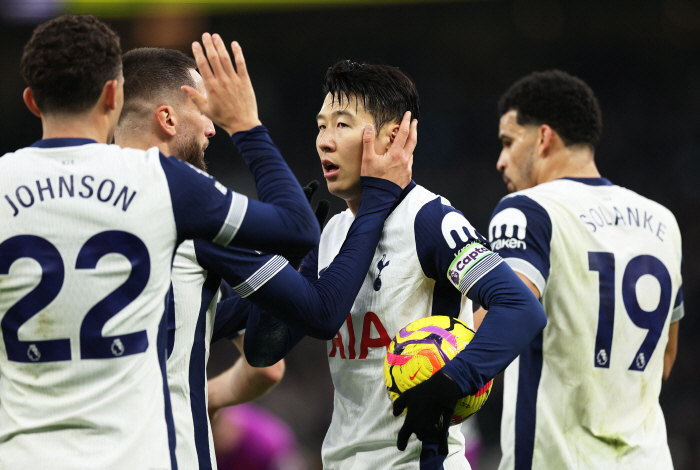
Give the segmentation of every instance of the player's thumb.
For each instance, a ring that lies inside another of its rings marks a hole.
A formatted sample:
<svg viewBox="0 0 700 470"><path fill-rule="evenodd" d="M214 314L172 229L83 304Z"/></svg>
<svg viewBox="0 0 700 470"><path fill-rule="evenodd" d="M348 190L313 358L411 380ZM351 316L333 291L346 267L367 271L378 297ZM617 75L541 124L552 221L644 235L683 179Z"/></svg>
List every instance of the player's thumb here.
<svg viewBox="0 0 700 470"><path fill-rule="evenodd" d="M396 418L397 417L401 414L406 407L406 402L405 393L401 395L394 401L393 406L393 414Z"/></svg>
<svg viewBox="0 0 700 470"><path fill-rule="evenodd" d="M186 85L184 85L180 88L187 93L189 97L194 103L203 114L206 108L207 101L198 91L191 87Z"/></svg>

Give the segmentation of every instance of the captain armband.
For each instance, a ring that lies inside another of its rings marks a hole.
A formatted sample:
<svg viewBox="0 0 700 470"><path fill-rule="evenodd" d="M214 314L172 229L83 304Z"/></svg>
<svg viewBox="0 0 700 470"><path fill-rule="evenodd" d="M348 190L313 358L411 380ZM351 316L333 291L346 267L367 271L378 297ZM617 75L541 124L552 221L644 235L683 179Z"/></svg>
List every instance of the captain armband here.
<svg viewBox="0 0 700 470"><path fill-rule="evenodd" d="M447 272L447 276L451 283L465 296L473 285L482 277L500 263L502 262L502 258L487 247L478 242L474 241L462 249L457 255L450 265Z"/></svg>

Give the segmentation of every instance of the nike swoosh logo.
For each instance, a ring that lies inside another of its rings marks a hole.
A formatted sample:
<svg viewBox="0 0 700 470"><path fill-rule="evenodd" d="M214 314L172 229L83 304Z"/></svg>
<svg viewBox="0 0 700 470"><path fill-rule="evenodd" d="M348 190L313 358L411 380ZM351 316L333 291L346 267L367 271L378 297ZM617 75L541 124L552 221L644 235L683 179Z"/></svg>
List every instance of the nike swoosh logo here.
<svg viewBox="0 0 700 470"><path fill-rule="evenodd" d="M412 381L413 381L422 367L422 366L423 365L419 366L418 370L413 375L408 378Z"/></svg>

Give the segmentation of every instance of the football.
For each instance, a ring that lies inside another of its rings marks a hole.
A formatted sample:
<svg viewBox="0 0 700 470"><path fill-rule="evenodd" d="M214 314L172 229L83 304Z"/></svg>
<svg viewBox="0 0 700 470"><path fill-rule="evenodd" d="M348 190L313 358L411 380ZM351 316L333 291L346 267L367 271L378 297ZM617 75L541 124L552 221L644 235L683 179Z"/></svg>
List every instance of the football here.
<svg viewBox="0 0 700 470"><path fill-rule="evenodd" d="M428 379L458 354L474 337L475 332L460 320L447 316L431 316L414 321L402 329L391 342L384 363L383 375L390 399L394 401L406 390ZM491 379L486 385L475 394L464 397L458 401L451 421L452 425L460 424L478 411L489 396L493 382Z"/></svg>

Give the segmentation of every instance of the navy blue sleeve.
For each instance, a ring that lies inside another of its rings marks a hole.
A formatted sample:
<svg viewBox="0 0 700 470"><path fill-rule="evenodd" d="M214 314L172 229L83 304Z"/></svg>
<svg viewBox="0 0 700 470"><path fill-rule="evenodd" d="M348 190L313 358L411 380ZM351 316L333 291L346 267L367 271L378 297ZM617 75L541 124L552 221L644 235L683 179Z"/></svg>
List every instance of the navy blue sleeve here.
<svg viewBox="0 0 700 470"><path fill-rule="evenodd" d="M503 370L519 355L546 325L546 318L543 308L532 292L520 279L506 263L500 263L477 281L471 289L469 296L486 308L488 312L472 341L453 359L442 370L458 384L465 395L472 395L482 388L486 383Z"/></svg>
<svg viewBox="0 0 700 470"><path fill-rule="evenodd" d="M224 247L201 240L194 240L195 253L199 264L206 269L217 273L222 279L228 283L236 294L242 297L246 297L272 278L289 263L282 256L264 254L251 250L229 246Z"/></svg>
<svg viewBox="0 0 700 470"><path fill-rule="evenodd" d="M546 325L546 317L538 300L499 255L491 251L489 244L471 225L460 212L444 204L439 198L425 205L417 215L415 223L416 246L421 266L425 274L439 282L448 281L464 295L483 306L489 311L471 343L454 359L444 367L443 371L459 385L465 394L474 394L514 359Z"/></svg>
<svg viewBox="0 0 700 470"><path fill-rule="evenodd" d="M246 336L244 346L246 358L250 364L256 367L266 367L274 364L286 356L305 335L301 329L288 326L256 305L249 299L242 299L226 282L222 280L222 301L218 303L213 330L212 342L225 338L232 339L237 336L241 330L245 328ZM311 282L319 277L315 273L318 247L302 261L302 276L304 276L304 270L312 272L312 277L307 277ZM257 255L263 261L267 255ZM204 258L209 258L205 253Z"/></svg>
<svg viewBox="0 0 700 470"><path fill-rule="evenodd" d="M278 253L291 257L302 257L317 244L320 234L318 223L307 201L302 189L279 152L272 142L264 127L259 126L251 130L234 134L233 139L249 165L255 179L260 201L251 200L224 187L209 175L173 157L167 158L161 155L161 162L170 190L177 232L179 240L201 238L224 246L233 243L237 246Z"/></svg>
<svg viewBox="0 0 700 470"><path fill-rule="evenodd" d="M245 329L249 314L252 308L252 303L235 295L218 303L214 322L211 342L213 343L224 338L232 339L236 337L241 330Z"/></svg>
<svg viewBox="0 0 700 470"><path fill-rule="evenodd" d="M227 299L236 295L232 288L226 281L222 279L220 287L221 297L220 301Z"/></svg>
<svg viewBox="0 0 700 470"><path fill-rule="evenodd" d="M249 200L246 213L235 236L238 245L271 253L277 253L290 258L302 258L319 242L320 228L301 186L273 142L264 126L258 126L248 131L235 133L232 138L254 176L259 201Z"/></svg>
<svg viewBox="0 0 700 470"><path fill-rule="evenodd" d="M299 268L299 271L303 277L310 281L314 281L319 278L318 271L318 252L319 248L317 246L303 259Z"/></svg>
<svg viewBox="0 0 700 470"><path fill-rule="evenodd" d="M272 356L266 345L276 341L275 354L285 354L305 335L325 340L332 339L345 321L368 270L383 229L383 224L401 193L397 185L382 179L362 177L363 192L360 206L355 220L348 231L348 235L338 255L320 278L316 280L315 269L317 256L315 250L304 262L306 275L315 280L310 281L287 263L273 276L254 289L247 289L253 283L249 280L242 288L234 285L234 289L241 298L247 298L264 312L249 310L246 331L245 351L247 360L253 365L264 365ZM228 299L221 308L247 308ZM268 326L264 313L276 318L274 325ZM266 354L256 353L256 345L265 346Z"/></svg>
<svg viewBox="0 0 700 470"><path fill-rule="evenodd" d="M166 157L161 154L160 161L169 186L178 240L200 238L223 244L231 239L223 235L227 228L240 223L233 214L245 213L247 198L231 191L218 183L214 178L188 164L181 161L174 157Z"/></svg>
<svg viewBox="0 0 700 470"><path fill-rule="evenodd" d="M397 185L382 179L362 177L362 199L355 219L348 232L346 239L337 256L319 279L311 282L288 266L279 272L276 276L251 295L251 300L285 323L298 329L306 335L325 340L332 339L345 321L372 261L385 221L401 192ZM308 276L312 276L310 267L305 268Z"/></svg>
<svg viewBox="0 0 700 470"><path fill-rule="evenodd" d="M422 207L415 217L414 228L418 258L425 275L441 283L448 280L465 296L477 280L501 261L499 256L490 251L488 242L478 233L461 212L443 203L441 198L437 198Z"/></svg>
<svg viewBox="0 0 700 470"><path fill-rule="evenodd" d="M303 328L290 326L260 308L255 307L250 310L246 327L246 340L244 344L244 352L249 363L255 367L265 367L273 365L286 356L305 335ZM315 282L318 278L317 270L318 246L302 260L299 272L308 282Z"/></svg>
<svg viewBox="0 0 700 470"><path fill-rule="evenodd" d="M682 319L685 315L682 285L678 290L674 303L671 318L671 323L677 322Z"/></svg>
<svg viewBox="0 0 700 470"><path fill-rule="evenodd" d="M489 238L492 248L510 265L513 270L526 276L538 289L541 294L544 290L550 269L550 245L552 233L552 226L550 216L541 205L526 196L519 195L502 199L493 213L489 227Z"/></svg>

